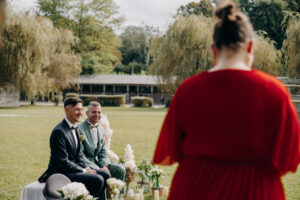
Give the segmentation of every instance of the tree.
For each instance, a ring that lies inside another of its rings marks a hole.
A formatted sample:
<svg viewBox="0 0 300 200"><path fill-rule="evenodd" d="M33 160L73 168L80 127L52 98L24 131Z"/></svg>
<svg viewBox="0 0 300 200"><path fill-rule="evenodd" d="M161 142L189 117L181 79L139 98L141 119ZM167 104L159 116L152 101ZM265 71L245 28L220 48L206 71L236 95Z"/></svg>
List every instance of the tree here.
<svg viewBox="0 0 300 200"><path fill-rule="evenodd" d="M128 65L118 64L117 63L114 69L114 73L115 72L118 74L138 74L145 73L146 69L147 71L146 65L141 63L132 62Z"/></svg>
<svg viewBox="0 0 300 200"><path fill-rule="evenodd" d="M300 13L292 12L287 12L286 15L286 19L288 22L288 24L286 32L287 37L284 41L283 44L282 51L284 54L284 60L287 71L289 76L292 77L300 78Z"/></svg>
<svg viewBox="0 0 300 200"><path fill-rule="evenodd" d="M167 32L163 37L159 37L155 39L150 48L149 53L153 58L153 63L150 67L151 73L158 76L167 91L174 92L179 84L185 79L190 76L208 70L211 66L212 58L211 60L210 46L212 43L213 18L207 18L201 15L199 16L194 15L189 17L179 17L169 28ZM279 74L281 65L280 64L281 56L280 51L276 50L274 43L269 39L265 38L262 34L257 34L254 67L275 75Z"/></svg>
<svg viewBox="0 0 300 200"><path fill-rule="evenodd" d="M135 62L140 63L145 65L147 60L147 57L148 45L153 39L153 38L159 34L159 29L151 26L145 26L147 25L143 26L127 26L124 30L120 37L122 41L122 46L119 48L122 54L122 64L127 65L133 62Z"/></svg>
<svg viewBox="0 0 300 200"><path fill-rule="evenodd" d="M9 85L14 85L19 91L25 93L26 95L32 102L37 95L46 96L51 92L65 89L76 83L77 77L80 72L80 59L71 50L71 45L74 44L74 39L73 34L69 31L56 29L50 20L43 17L35 17L27 15L21 15L11 14L8 19L4 27L2 36L0 40L0 80L1 86Z"/></svg>
<svg viewBox="0 0 300 200"><path fill-rule="evenodd" d="M44 1L40 0L39 2L40 14L50 17L55 23L61 27L70 29L78 39L74 48L76 52L81 55L82 73L86 74L99 73L107 73L112 72L113 66L121 61L121 54L118 49L121 44L120 40L117 37L113 29L119 26L122 22L122 18L115 17L117 13L117 7L113 0L72 0L68 1L64 0L52 0Z"/></svg>
<svg viewBox="0 0 300 200"><path fill-rule="evenodd" d="M271 74L274 75L280 75L283 73L282 68L281 57L282 59L281 51L276 49L276 46L274 41L265 36L263 32L259 32L256 34L255 45L255 56L253 66L253 68L255 68Z"/></svg>
<svg viewBox="0 0 300 200"><path fill-rule="evenodd" d="M155 38L149 50L149 54L153 57L153 62L150 68L150 72L158 76L167 91L174 92L179 84L187 77L206 70L210 68L211 64L210 47L212 43L212 28L213 22L212 18L207 18L201 15L199 16L194 15L189 17L179 17L169 28L167 32L163 37Z"/></svg>
<svg viewBox="0 0 300 200"><path fill-rule="evenodd" d="M239 0L240 4L243 11L247 13L253 26L256 31L262 30L266 32L266 36L272 40L276 42L277 49L281 48L283 40L285 36L285 28L281 27L284 16L283 11L286 9L288 4L283 0L258 1Z"/></svg>
<svg viewBox="0 0 300 200"><path fill-rule="evenodd" d="M211 1L207 0L200 0L200 2L199 3L193 2L191 2L186 5L179 6L181 7L177 9L177 15L182 16L184 16L199 15L201 14L207 17L212 17L213 15L214 8Z"/></svg>
<svg viewBox="0 0 300 200"><path fill-rule="evenodd" d="M40 13L36 13L39 15L45 16L50 18L55 26L57 27L68 28L70 27L72 22L67 15L70 9L70 7L68 4L69 0L46 0L48 1L42 0L38 0L39 10Z"/></svg>

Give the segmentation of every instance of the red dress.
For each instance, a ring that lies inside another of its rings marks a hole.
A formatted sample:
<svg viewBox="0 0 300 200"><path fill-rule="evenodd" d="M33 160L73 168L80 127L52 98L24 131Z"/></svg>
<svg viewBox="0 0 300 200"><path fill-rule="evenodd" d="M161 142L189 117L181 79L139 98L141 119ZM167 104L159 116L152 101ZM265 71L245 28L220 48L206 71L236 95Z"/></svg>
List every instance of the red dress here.
<svg viewBox="0 0 300 200"><path fill-rule="evenodd" d="M274 77L258 70L245 71L241 70L226 69L218 71L202 73L189 78L180 85L173 98L163 125L161 131L153 160L155 164L169 165L175 162L179 162L178 168L174 176L169 196L170 200L176 199L181 200L228 200L280 200L285 199L282 185L279 177L289 171L295 171L300 161L300 128L296 109L285 86Z"/></svg>

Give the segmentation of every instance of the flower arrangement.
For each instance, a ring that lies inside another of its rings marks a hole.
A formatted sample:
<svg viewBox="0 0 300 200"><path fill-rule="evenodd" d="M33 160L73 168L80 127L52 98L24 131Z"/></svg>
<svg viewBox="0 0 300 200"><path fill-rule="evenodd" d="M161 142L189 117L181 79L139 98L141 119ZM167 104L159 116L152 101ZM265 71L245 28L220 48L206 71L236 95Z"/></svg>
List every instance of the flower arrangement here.
<svg viewBox="0 0 300 200"><path fill-rule="evenodd" d="M165 170L161 169L157 166L156 166L150 170L151 177L153 182L153 186L151 187L157 188L161 187L160 183L159 182L160 177L163 175L164 171Z"/></svg>
<svg viewBox="0 0 300 200"><path fill-rule="evenodd" d="M65 186L60 190L58 190L59 196L65 200L95 200L97 199L90 195L84 184L76 182L72 182Z"/></svg>
<svg viewBox="0 0 300 200"><path fill-rule="evenodd" d="M137 172L139 179L138 184L139 188L143 189L145 193L149 191L149 186L151 185L148 185L150 181L151 176L150 171L153 167L153 165L151 161L149 159L145 158L142 162L138 164L137 168Z"/></svg>
<svg viewBox="0 0 300 200"><path fill-rule="evenodd" d="M136 174L136 170L137 168L135 163L134 156L132 148L130 144L127 144L126 149L125 147L124 162L124 166L126 170L126 196L128 195L129 185L130 183L134 181Z"/></svg>
<svg viewBox="0 0 300 200"><path fill-rule="evenodd" d="M132 148L130 144L127 144L126 149L125 147L124 162L124 166L126 170L127 171L132 175L136 174L136 171L137 167L135 163L134 156ZM132 179L130 182L133 181Z"/></svg>
<svg viewBox="0 0 300 200"><path fill-rule="evenodd" d="M111 192L110 190L111 195L111 199L117 199L120 193L120 190L124 187L125 183L125 182L122 181L115 178L110 178L107 180L107 184L109 185Z"/></svg>

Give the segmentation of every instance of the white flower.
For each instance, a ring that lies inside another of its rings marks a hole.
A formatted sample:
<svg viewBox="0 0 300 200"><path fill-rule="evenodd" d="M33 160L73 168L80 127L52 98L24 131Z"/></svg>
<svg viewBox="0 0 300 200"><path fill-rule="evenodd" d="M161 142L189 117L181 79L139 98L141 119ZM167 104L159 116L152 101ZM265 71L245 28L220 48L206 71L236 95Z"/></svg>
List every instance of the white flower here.
<svg viewBox="0 0 300 200"><path fill-rule="evenodd" d="M113 195L119 195L121 189L124 187L125 183L125 182L122 181L115 178L109 178L107 181L107 183L111 189Z"/></svg>
<svg viewBox="0 0 300 200"><path fill-rule="evenodd" d="M112 163L117 163L115 164L119 163L119 158L117 154L110 150L107 150L107 155L110 160Z"/></svg>
<svg viewBox="0 0 300 200"><path fill-rule="evenodd" d="M118 195L120 192L118 188L115 188L112 192L116 195Z"/></svg>
<svg viewBox="0 0 300 200"><path fill-rule="evenodd" d="M160 167L156 166L150 170L150 173L154 175L156 174L159 175L163 173L165 171L163 169L159 169L159 168Z"/></svg>
<svg viewBox="0 0 300 200"><path fill-rule="evenodd" d="M136 169L136 166L134 158L134 156L132 148L130 144L127 144L127 147L125 149L124 159L125 163L125 167L126 169L130 169L133 173Z"/></svg>
<svg viewBox="0 0 300 200"><path fill-rule="evenodd" d="M112 190L116 189L114 188L121 189L124 187L125 184L126 183L118 179L114 178L109 178L108 180L107 178L107 183Z"/></svg>
<svg viewBox="0 0 300 200"><path fill-rule="evenodd" d="M65 199L74 200L81 196L82 198L79 199L86 200L94 200L93 196L89 195L89 193L84 184L76 182L73 182L63 187L61 191L63 194L63 198Z"/></svg>

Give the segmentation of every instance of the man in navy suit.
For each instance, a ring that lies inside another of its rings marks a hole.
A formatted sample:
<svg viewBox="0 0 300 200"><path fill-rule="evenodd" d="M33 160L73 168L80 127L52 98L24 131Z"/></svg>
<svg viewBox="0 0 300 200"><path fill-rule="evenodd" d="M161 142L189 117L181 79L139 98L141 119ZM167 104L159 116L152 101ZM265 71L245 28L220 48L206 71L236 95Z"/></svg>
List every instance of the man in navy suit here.
<svg viewBox="0 0 300 200"><path fill-rule="evenodd" d="M53 130L50 137L50 147L51 151L50 160L47 171L39 178L39 182L45 182L49 176L55 173L60 173L65 175L73 182L80 182L84 184L92 195L100 199L104 199L104 191L106 187L106 179L110 178L110 174L102 170L93 170L86 166L86 164L84 163L82 155L80 151L80 142L79 133L75 124L80 121L82 114L82 100L76 97L72 97L65 100L64 104L64 108L66 116Z"/></svg>

